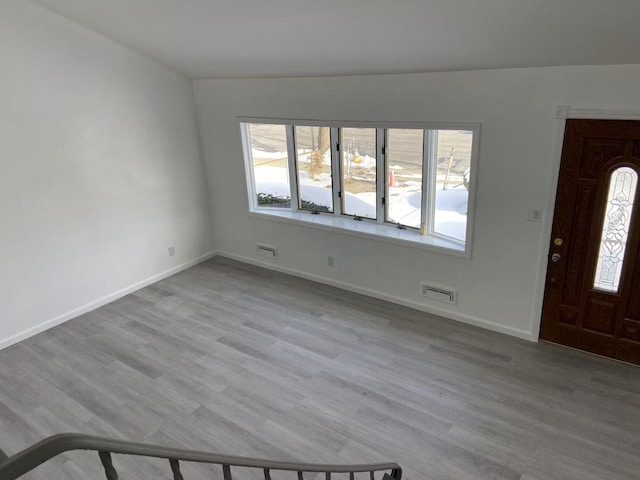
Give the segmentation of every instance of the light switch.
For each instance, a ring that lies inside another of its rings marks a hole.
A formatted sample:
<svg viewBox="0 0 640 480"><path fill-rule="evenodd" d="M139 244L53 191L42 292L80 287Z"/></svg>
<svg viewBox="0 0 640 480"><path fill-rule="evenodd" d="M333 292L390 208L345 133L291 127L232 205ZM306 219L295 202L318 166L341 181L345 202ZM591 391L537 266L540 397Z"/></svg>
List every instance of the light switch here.
<svg viewBox="0 0 640 480"><path fill-rule="evenodd" d="M534 209L529 209L527 214L526 221L533 222L540 222L541 220L542 214L542 210Z"/></svg>

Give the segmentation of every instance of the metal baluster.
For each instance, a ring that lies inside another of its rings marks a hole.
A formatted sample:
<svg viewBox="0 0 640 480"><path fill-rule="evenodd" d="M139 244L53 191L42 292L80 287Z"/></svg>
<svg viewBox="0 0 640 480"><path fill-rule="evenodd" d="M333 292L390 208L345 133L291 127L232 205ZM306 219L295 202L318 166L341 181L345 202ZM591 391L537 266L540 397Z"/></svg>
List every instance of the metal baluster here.
<svg viewBox="0 0 640 480"><path fill-rule="evenodd" d="M331 472L326 472L325 479L327 480L331 480Z"/></svg>
<svg viewBox="0 0 640 480"><path fill-rule="evenodd" d="M265 468L264 471L264 476L265 480L271 480L270 471L269 469Z"/></svg>
<svg viewBox="0 0 640 480"><path fill-rule="evenodd" d="M224 480L232 480L231 470L230 469L230 465L226 464L223 464L223 476Z"/></svg>
<svg viewBox="0 0 640 480"><path fill-rule="evenodd" d="M375 473L376 472L372 471L370 473L370 480L375 480Z"/></svg>
<svg viewBox="0 0 640 480"><path fill-rule="evenodd" d="M354 480L355 479L355 475L354 472L350 472L349 476L350 480Z"/></svg>
<svg viewBox="0 0 640 480"><path fill-rule="evenodd" d="M303 472L301 471L299 471L297 472L298 476L298 480L304 480L303 476Z"/></svg>
<svg viewBox="0 0 640 480"><path fill-rule="evenodd" d="M116 470L112 462L111 456L110 452L106 452L100 451L99 456L104 468L107 480L118 480L118 475Z"/></svg>
<svg viewBox="0 0 640 480"><path fill-rule="evenodd" d="M179 465L179 461L175 459L169 459L170 464L173 474L174 480L184 480Z"/></svg>

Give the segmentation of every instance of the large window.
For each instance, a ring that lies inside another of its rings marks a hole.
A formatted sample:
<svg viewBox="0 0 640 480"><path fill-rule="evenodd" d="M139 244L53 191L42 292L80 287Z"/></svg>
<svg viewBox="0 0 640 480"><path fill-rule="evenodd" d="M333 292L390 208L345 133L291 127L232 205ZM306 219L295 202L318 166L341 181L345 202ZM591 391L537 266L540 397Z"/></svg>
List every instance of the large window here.
<svg viewBox="0 0 640 480"><path fill-rule="evenodd" d="M273 215L289 220L310 222L316 225L333 227L467 253L469 249L471 203L478 129L477 125L449 126L445 128L398 125L369 126L320 124L302 121L295 124L241 123L251 211Z"/></svg>

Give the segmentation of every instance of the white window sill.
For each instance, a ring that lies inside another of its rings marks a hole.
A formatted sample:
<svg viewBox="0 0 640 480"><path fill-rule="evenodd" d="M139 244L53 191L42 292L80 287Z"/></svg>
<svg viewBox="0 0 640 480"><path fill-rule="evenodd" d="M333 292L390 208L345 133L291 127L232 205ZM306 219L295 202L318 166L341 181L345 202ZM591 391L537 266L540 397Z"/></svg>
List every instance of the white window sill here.
<svg viewBox="0 0 640 480"><path fill-rule="evenodd" d="M403 230L389 224L381 224L365 220L357 221L349 217L340 217L327 214L314 215L302 212L294 212L290 210L264 209L254 209L249 212L250 217L308 226L312 228L342 233L348 235L370 238L391 243L439 252L460 257L470 258L470 251L465 249L464 243L433 235L422 235L414 229Z"/></svg>

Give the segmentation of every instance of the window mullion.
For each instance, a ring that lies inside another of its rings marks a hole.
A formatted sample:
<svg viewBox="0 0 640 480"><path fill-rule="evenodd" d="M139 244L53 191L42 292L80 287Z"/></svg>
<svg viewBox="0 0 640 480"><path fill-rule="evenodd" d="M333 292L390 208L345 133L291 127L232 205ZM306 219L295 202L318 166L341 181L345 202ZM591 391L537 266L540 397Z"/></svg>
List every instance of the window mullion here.
<svg viewBox="0 0 640 480"><path fill-rule="evenodd" d="M377 223L384 224L386 215L385 210L385 204L387 196L386 165L386 140L385 129L378 128L380 129L376 129L376 211L376 217Z"/></svg>
<svg viewBox="0 0 640 480"><path fill-rule="evenodd" d="M437 130L425 130L424 136L423 175L422 199L421 214L421 234L432 234L434 229L435 199L437 184L437 138L438 134Z"/></svg>
<svg viewBox="0 0 640 480"><path fill-rule="evenodd" d="M253 155L251 147L249 124L241 124L241 134L243 149L245 164L248 194L249 194L249 205L250 209L254 209L258 207L257 195L253 162Z"/></svg>
<svg viewBox="0 0 640 480"><path fill-rule="evenodd" d="M294 135L294 125L287 125L286 128L287 152L291 199L291 207L292 211L298 211L300 206L299 199L298 173L296 166L296 157Z"/></svg>
<svg viewBox="0 0 640 480"><path fill-rule="evenodd" d="M341 197L344 196L344 192L341 171L341 150L345 147L340 144L340 128L330 128L331 154L331 165L332 183L333 205L333 214L337 216L342 215L343 207Z"/></svg>

